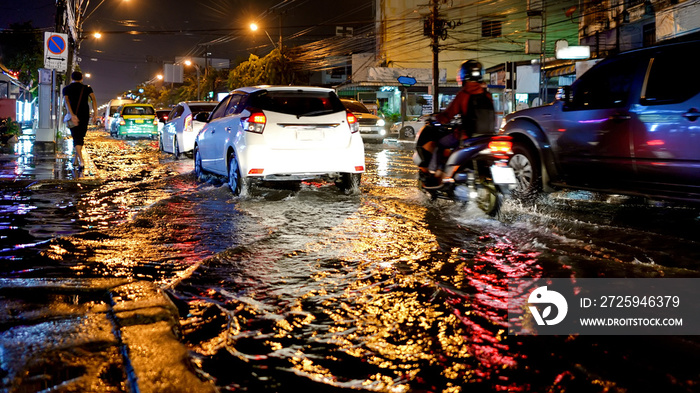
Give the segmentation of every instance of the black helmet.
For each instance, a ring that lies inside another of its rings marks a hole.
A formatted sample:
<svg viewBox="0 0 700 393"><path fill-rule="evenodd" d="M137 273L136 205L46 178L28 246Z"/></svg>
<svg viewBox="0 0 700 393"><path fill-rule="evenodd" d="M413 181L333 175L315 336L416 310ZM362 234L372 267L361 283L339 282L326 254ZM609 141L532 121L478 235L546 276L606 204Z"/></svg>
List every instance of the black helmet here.
<svg viewBox="0 0 700 393"><path fill-rule="evenodd" d="M472 81L481 82L483 79L484 72L482 64L476 60L469 60L462 63L458 72L458 77L460 82L464 83L467 81Z"/></svg>

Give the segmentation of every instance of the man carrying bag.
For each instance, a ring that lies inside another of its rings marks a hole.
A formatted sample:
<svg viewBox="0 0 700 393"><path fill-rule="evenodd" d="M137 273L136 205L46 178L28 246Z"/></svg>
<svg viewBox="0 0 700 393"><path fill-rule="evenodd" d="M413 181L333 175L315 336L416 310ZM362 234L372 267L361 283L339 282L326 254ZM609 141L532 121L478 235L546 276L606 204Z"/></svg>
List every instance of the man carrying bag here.
<svg viewBox="0 0 700 393"><path fill-rule="evenodd" d="M73 165L80 169L84 168L84 160L82 154L82 149L84 144L84 140L90 119L90 109L88 103L88 98L92 101L93 113L93 121L97 121L97 102L92 88L88 85L82 83L83 78L82 73L78 71L74 71L71 75L72 83L62 89L67 113L64 120L72 135L74 147L74 154Z"/></svg>

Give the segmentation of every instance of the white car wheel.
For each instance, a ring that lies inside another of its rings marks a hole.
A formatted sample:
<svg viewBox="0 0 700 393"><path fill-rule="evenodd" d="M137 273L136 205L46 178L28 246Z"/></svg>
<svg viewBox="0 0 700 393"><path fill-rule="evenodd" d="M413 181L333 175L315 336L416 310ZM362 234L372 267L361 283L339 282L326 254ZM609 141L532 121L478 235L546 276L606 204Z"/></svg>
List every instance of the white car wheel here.
<svg viewBox="0 0 700 393"><path fill-rule="evenodd" d="M350 194L358 194L360 191L361 173L341 173L341 179L335 184L340 190Z"/></svg>
<svg viewBox="0 0 700 393"><path fill-rule="evenodd" d="M233 194L237 196L240 195L245 195L247 192L247 181L241 175L240 170L237 159L234 154L231 154L229 158L228 165L228 184Z"/></svg>
<svg viewBox="0 0 700 393"><path fill-rule="evenodd" d="M204 172L203 168L202 167L202 163L201 154L198 147L196 147L194 153L194 173L197 180L202 180Z"/></svg>
<svg viewBox="0 0 700 393"><path fill-rule="evenodd" d="M174 138L173 147L173 155L176 160L180 158L179 157L181 153L179 149L179 144L177 138L177 137Z"/></svg>

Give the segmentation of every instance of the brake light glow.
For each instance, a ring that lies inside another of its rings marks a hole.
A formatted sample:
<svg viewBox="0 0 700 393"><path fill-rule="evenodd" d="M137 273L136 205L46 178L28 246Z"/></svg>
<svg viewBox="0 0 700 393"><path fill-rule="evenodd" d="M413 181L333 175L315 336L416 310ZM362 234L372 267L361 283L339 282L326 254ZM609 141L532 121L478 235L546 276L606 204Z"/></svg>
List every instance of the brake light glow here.
<svg viewBox="0 0 700 393"><path fill-rule="evenodd" d="M355 133L359 131L359 124L356 116L350 112L348 110L346 113L346 118L348 123L350 127L351 133Z"/></svg>
<svg viewBox="0 0 700 393"><path fill-rule="evenodd" d="M256 123L262 123L262 124L266 123L266 118L264 114L260 113L256 113L256 114L251 115L251 120L249 121Z"/></svg>
<svg viewBox="0 0 700 393"><path fill-rule="evenodd" d="M249 132L258 133L262 134L266 123L266 117L264 113L260 112L254 112L247 118L242 121L244 129Z"/></svg>
<svg viewBox="0 0 700 393"><path fill-rule="evenodd" d="M488 146L490 150L494 153L503 153L507 154L511 152L512 146L512 142L510 141L503 141L496 140L489 142Z"/></svg>
<svg viewBox="0 0 700 393"><path fill-rule="evenodd" d="M119 121L119 125L123 126L127 124L126 123L124 119L120 119Z"/></svg>
<svg viewBox="0 0 700 393"><path fill-rule="evenodd" d="M193 131L192 126L192 115L190 114L186 116L184 123L184 131L189 132Z"/></svg>
<svg viewBox="0 0 700 393"><path fill-rule="evenodd" d="M364 172L364 166L355 166L355 171L362 172Z"/></svg>
<svg viewBox="0 0 700 393"><path fill-rule="evenodd" d="M153 124L156 125L158 125L159 120L158 119L156 116L153 120Z"/></svg>

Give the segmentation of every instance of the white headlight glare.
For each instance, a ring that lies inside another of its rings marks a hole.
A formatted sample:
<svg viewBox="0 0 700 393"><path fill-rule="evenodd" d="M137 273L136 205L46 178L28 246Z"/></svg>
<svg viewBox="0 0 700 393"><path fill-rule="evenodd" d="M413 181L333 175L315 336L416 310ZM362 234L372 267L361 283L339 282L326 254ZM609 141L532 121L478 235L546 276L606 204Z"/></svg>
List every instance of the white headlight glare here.
<svg viewBox="0 0 700 393"><path fill-rule="evenodd" d="M385 124L385 123L384 119L379 119L376 123L377 126L383 127Z"/></svg>

